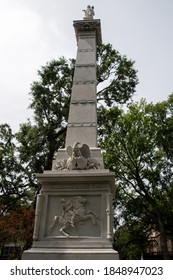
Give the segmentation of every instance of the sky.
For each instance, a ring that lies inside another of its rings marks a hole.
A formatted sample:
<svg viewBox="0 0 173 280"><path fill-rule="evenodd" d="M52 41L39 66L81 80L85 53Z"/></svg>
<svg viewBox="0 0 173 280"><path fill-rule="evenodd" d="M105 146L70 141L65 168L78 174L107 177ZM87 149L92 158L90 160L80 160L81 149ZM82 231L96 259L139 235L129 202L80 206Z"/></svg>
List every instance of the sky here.
<svg viewBox="0 0 173 280"><path fill-rule="evenodd" d="M135 93L134 100L138 100L144 98L149 102L155 103L165 100L173 91L173 76L172 72L173 62L173 0L109 0L105 1L95 0L53 0L0 0L0 124L8 123L15 132L19 129L19 125L26 122L28 118L32 118L32 112L28 107L30 103L29 94L32 82L38 80L37 71L49 61L64 56L67 58L76 58L77 45L73 25L73 20L82 20L84 15L83 9L86 9L87 5L95 6L95 19L101 19L102 35L102 40L105 44L109 43L122 54L135 62L135 67L138 71L139 84Z"/></svg>

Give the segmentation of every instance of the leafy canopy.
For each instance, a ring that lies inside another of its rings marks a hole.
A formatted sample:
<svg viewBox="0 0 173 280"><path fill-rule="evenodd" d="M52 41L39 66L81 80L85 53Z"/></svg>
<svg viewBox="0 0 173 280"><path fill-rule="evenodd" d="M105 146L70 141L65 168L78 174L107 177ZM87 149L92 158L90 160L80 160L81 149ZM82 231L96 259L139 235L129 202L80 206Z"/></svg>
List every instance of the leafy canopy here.
<svg viewBox="0 0 173 280"><path fill-rule="evenodd" d="M106 166L114 171L116 180L118 198L117 203L117 208L121 211L120 218L126 222L138 220L144 224L146 229L150 230L151 225L156 230L160 232L165 258L168 258L166 239L169 235L173 239L173 220L172 216L173 210L172 198L173 190L173 173L172 148L170 144L164 145L173 140L172 111L173 99L171 95L166 102L155 104L147 104L144 99L137 103L133 103L128 106L128 111L126 112L120 110L115 112L116 122L113 117L114 109L107 110L106 114L111 116L108 123L105 121L102 129L104 133L101 139L101 146L105 153L104 155Z"/></svg>

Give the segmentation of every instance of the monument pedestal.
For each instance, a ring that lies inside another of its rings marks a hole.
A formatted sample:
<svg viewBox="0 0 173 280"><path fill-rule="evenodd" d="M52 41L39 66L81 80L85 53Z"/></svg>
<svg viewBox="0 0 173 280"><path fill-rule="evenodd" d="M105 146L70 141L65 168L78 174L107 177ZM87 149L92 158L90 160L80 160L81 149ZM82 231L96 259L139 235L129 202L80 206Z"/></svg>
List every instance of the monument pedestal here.
<svg viewBox="0 0 173 280"><path fill-rule="evenodd" d="M116 251L105 249L81 249L63 249L49 249L45 248L39 249L32 248L24 253L22 259L25 260L118 260L119 258L118 254Z"/></svg>
<svg viewBox="0 0 173 280"><path fill-rule="evenodd" d="M112 230L113 226L112 203L112 198L114 191L114 174L105 169L100 170L96 170L50 171L46 171L42 174L38 174L38 179L42 184L42 188L41 192L38 196L36 212L33 245L31 249L23 253L22 259L67 260L105 260L109 260L118 259L118 253L112 249Z"/></svg>

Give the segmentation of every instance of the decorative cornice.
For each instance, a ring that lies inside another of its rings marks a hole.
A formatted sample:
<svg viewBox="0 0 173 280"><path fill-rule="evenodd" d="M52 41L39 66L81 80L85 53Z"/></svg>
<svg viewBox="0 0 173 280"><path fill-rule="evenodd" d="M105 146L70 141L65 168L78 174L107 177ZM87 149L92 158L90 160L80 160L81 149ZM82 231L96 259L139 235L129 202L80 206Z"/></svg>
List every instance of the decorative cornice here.
<svg viewBox="0 0 173 280"><path fill-rule="evenodd" d="M77 42L78 42L79 36L80 34L85 33L88 35L88 33L96 32L96 37L97 45L102 44L101 27L101 23L99 19L93 19L91 20L81 20L73 21L73 25L75 30Z"/></svg>

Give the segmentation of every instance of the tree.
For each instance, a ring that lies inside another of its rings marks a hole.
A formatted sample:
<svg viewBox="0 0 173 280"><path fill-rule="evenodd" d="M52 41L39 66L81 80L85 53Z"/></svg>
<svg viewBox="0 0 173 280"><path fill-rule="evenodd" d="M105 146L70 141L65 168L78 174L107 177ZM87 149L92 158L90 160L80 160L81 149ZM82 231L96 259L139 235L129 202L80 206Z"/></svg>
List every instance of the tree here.
<svg viewBox="0 0 173 280"><path fill-rule="evenodd" d="M149 235L149 233L145 230L145 226L144 228L142 223L139 221L135 220L131 219L133 220L129 220L123 225L118 228L114 235L114 249L118 251L120 259L138 260L142 258L145 252L146 248L150 246Z"/></svg>
<svg viewBox="0 0 173 280"><path fill-rule="evenodd" d="M36 188L36 183L34 183L34 175L29 172L27 165L23 165L21 161L18 153L18 149L16 144L15 136L12 132L11 128L6 124L0 126L0 207L0 211L5 213L20 206L31 202L32 196L32 189Z"/></svg>
<svg viewBox="0 0 173 280"><path fill-rule="evenodd" d="M165 152L170 159L172 159L173 155L173 149L172 145L173 137L173 117L172 119L173 111L173 94L171 94L166 101L156 104L155 104L153 112L153 116L154 120L157 124L158 129L157 138L157 142L160 147L162 147Z"/></svg>
<svg viewBox="0 0 173 280"><path fill-rule="evenodd" d="M112 45L109 44L105 45L100 45L97 50L97 78L98 84L104 84L105 81L109 81L106 86L101 86L102 89L97 91L97 102L104 101L109 108L113 106L118 103L119 104L124 104L131 99L135 91L136 86L138 82L137 72L134 68L134 62L130 60L125 56L120 55L120 53L112 48Z"/></svg>
<svg viewBox="0 0 173 280"><path fill-rule="evenodd" d="M151 238L151 233L155 226L150 216L145 211L141 211L143 205L145 205L145 201L144 198L132 192L128 193L120 187L117 188L115 206L115 217L114 221L116 230L114 236L114 247L119 253L120 259L140 259L148 253L148 249L153 248L156 244Z"/></svg>
<svg viewBox="0 0 173 280"><path fill-rule="evenodd" d="M159 136L162 130L162 136L166 137L166 133L164 134L163 126L160 117L164 115L164 130L167 122L168 124L172 118L170 107L172 108L172 97L168 101L156 105L148 104L142 99L139 103L129 104L127 114L119 110L116 124L113 119L103 125L104 135L101 146L105 153L105 159L106 165L114 171L116 175L116 183L119 192L126 196L131 198L129 205L127 199L121 202L128 211L131 219L138 219L142 216L147 220L147 224L151 224L156 229L160 232L162 248L165 260L169 258L167 243L168 236L173 237L173 233L172 229L173 221L172 215L173 207L170 201L172 201L173 184L173 163L170 156L163 147L163 142ZM112 132L110 135L110 128L112 122ZM133 210L129 208L133 202ZM107 114L113 111L108 109Z"/></svg>
<svg viewBox="0 0 173 280"><path fill-rule="evenodd" d="M14 210L11 210L7 213L5 215L1 213L0 216L0 246L2 249L5 244L11 244L11 243L16 245L20 244L23 248L25 250L29 248L30 248L32 240L33 231L34 219L34 210L30 210L23 207L19 207ZM22 257L20 256L21 252L19 252L20 254L16 256L18 258Z"/></svg>
<svg viewBox="0 0 173 280"><path fill-rule="evenodd" d="M52 161L54 153L59 147L63 147L64 143L66 127L68 115L68 111L74 67L74 60L67 61L63 56L58 60L54 60L49 63L40 70L38 72L40 80L32 83L31 90L31 102L30 107L33 108L35 125L31 125L30 121L26 124L21 125L20 131L17 135L17 138L20 143L19 151L22 158L25 162L32 161L32 172L41 172L45 169L51 169Z"/></svg>

